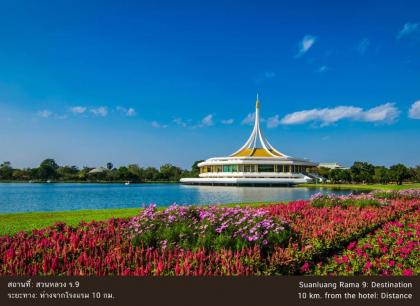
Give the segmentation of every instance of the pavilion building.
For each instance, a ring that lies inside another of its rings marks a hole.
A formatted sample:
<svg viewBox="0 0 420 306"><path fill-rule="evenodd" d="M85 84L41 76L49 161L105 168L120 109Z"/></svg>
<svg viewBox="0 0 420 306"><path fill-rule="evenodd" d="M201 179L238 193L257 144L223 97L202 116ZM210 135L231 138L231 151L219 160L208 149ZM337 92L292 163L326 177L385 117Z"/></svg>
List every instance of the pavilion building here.
<svg viewBox="0 0 420 306"><path fill-rule="evenodd" d="M310 182L313 179L308 175L310 169L318 165L306 159L291 157L279 151L273 147L263 135L260 124L259 100L257 95L254 127L249 138L241 148L232 154L226 157L216 157L208 159L198 164L200 171L199 178L183 178L179 181L184 184L201 185L249 185L253 186L262 185L268 186L275 185L291 185Z"/></svg>

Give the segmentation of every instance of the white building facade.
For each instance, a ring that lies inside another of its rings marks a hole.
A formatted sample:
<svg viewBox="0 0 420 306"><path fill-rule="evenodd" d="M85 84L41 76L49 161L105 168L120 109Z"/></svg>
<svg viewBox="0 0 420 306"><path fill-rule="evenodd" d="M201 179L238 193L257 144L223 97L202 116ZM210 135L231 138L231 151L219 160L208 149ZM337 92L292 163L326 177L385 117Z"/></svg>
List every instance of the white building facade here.
<svg viewBox="0 0 420 306"><path fill-rule="evenodd" d="M183 178L179 181L184 184L211 185L249 185L253 186L262 185L268 186L275 185L291 185L310 182L313 179L308 175L309 169L318 165L306 159L295 158L287 155L275 149L264 136L260 126L259 101L257 96L254 127L249 138L241 148L232 154L226 157L217 157L208 159L198 164L200 171L199 178Z"/></svg>

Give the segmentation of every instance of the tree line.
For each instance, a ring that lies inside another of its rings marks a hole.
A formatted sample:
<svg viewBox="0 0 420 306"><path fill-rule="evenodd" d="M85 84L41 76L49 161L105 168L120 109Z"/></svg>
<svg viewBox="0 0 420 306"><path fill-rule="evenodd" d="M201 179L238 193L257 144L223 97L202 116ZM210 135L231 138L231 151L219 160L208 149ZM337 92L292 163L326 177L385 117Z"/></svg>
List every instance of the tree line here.
<svg viewBox="0 0 420 306"><path fill-rule="evenodd" d="M49 158L42 161L38 167L20 169L12 167L11 163L7 161L0 164L0 180L5 181L32 181L36 182L55 181L94 182L112 182L127 181L137 183L152 181L156 182L160 181L165 182L174 182L183 177L198 177L199 169L197 165L200 161L195 162L190 170L186 170L170 164L164 164L158 169L154 167L141 167L136 164L131 164L126 166L114 167L110 161L102 167L95 168L91 167L63 166L58 165L54 159Z"/></svg>
<svg viewBox="0 0 420 306"><path fill-rule="evenodd" d="M393 165L388 168L384 166L376 166L366 162L357 161L348 169L339 169L317 168L313 170L315 172L329 181L333 183L377 183L382 184L395 183L400 185L404 182L420 182L420 166L418 165L414 167L408 167L402 164Z"/></svg>
<svg viewBox="0 0 420 306"><path fill-rule="evenodd" d="M91 167L63 166L58 165L54 159L49 158L42 161L38 167L20 169L12 167L11 163L6 161L0 164L0 181L27 181L42 182L50 180L55 181L96 182L112 182L129 181L134 183L149 182L176 182L183 177L198 177L199 173L199 169L197 165L201 160L194 163L190 170L183 169L179 167L169 164L162 165L159 169L154 167L141 167L136 164L131 164L126 166L114 167L110 161L102 167L96 168ZM420 182L420 166L412 167L408 167L402 164L397 164L388 168L383 166L376 166L366 162L357 161L348 169L338 169L318 168L310 169L312 173L316 173L333 183L378 183L383 184L394 183L401 184L404 182Z"/></svg>

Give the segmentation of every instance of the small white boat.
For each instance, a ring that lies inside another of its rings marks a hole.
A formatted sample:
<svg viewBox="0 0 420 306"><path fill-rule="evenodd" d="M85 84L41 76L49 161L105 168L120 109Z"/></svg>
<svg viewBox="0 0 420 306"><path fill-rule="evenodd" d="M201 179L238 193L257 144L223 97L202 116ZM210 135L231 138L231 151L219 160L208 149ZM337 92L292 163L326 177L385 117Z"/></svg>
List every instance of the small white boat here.
<svg viewBox="0 0 420 306"><path fill-rule="evenodd" d="M124 185L130 185L130 182L128 181L124 183L126 184Z"/></svg>
<svg viewBox="0 0 420 306"><path fill-rule="evenodd" d="M51 180L47 180L47 183L51 183Z"/></svg>

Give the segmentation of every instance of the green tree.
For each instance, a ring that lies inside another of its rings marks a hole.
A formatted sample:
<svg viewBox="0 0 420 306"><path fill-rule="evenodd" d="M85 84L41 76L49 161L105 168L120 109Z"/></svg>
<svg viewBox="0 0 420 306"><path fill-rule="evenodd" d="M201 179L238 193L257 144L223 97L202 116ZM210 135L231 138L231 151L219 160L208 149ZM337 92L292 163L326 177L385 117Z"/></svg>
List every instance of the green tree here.
<svg viewBox="0 0 420 306"><path fill-rule="evenodd" d="M412 171L413 181L418 182L420 182L420 165L416 165L418 166L412 168Z"/></svg>
<svg viewBox="0 0 420 306"><path fill-rule="evenodd" d="M128 169L129 179L135 181L143 181L144 179L144 170L136 164L130 164L129 166L128 164Z"/></svg>
<svg viewBox="0 0 420 306"><path fill-rule="evenodd" d="M375 169L373 165L369 163L365 162L356 161L352 166L350 169L352 178L353 181L359 183L370 183L373 181L373 177Z"/></svg>
<svg viewBox="0 0 420 306"><path fill-rule="evenodd" d="M385 184L389 183L390 179L390 176L389 171L386 167L382 166L376 166L374 171L374 175L373 177L374 181L378 183Z"/></svg>
<svg viewBox="0 0 420 306"><path fill-rule="evenodd" d="M402 185L402 182L407 179L410 178L410 174L408 168L402 164L397 164L390 167L390 176L398 185Z"/></svg>
<svg viewBox="0 0 420 306"><path fill-rule="evenodd" d="M108 170L112 170L113 168L113 163L109 162L106 164L106 167Z"/></svg>
<svg viewBox="0 0 420 306"><path fill-rule="evenodd" d="M144 169L144 177L146 180L151 181L158 180L159 178L159 172L156 168L152 167L148 167Z"/></svg>
<svg viewBox="0 0 420 306"><path fill-rule="evenodd" d="M339 169L331 169L329 173L329 178L332 182L336 183L340 183L351 182L351 177L350 172L349 170Z"/></svg>
<svg viewBox="0 0 420 306"><path fill-rule="evenodd" d="M55 161L54 159L49 158L44 160L43 160L40 165L40 167L45 167L47 166L53 168L55 170L56 170L60 167L59 166Z"/></svg>
<svg viewBox="0 0 420 306"><path fill-rule="evenodd" d="M348 169L342 169L341 172L341 180L345 182L350 183L352 181L351 174L350 170Z"/></svg>
<svg viewBox="0 0 420 306"><path fill-rule="evenodd" d="M56 179L58 176L57 170L59 167L57 163L56 163L54 159L45 159L44 162L43 160L37 170L37 177L42 180Z"/></svg>
<svg viewBox="0 0 420 306"><path fill-rule="evenodd" d="M78 179L82 180L83 181L84 181L88 179L88 175L89 171L90 171L94 168L90 168L85 166L86 167L84 167L79 171L78 175Z"/></svg>
<svg viewBox="0 0 420 306"><path fill-rule="evenodd" d="M191 168L191 172L188 174L192 177L199 177L200 171L199 166L198 168L198 164L204 161L205 160L199 160L194 162Z"/></svg>
<svg viewBox="0 0 420 306"><path fill-rule="evenodd" d="M0 180L11 180L13 177L13 169L10 162L8 161L4 161L0 166Z"/></svg>
<svg viewBox="0 0 420 306"><path fill-rule="evenodd" d="M329 179L334 183L339 183L340 181L340 169L331 169L329 172Z"/></svg>
<svg viewBox="0 0 420 306"><path fill-rule="evenodd" d="M57 170L57 172L59 176L62 180L77 180L79 177L79 170L77 166L62 166L64 167L59 167Z"/></svg>
<svg viewBox="0 0 420 306"><path fill-rule="evenodd" d="M27 169L14 169L13 174L12 176L14 180L20 180L18 181L29 180L30 178L30 171Z"/></svg>
<svg viewBox="0 0 420 306"><path fill-rule="evenodd" d="M165 164L160 167L160 175L163 180L174 181L178 181L180 178L182 173L182 169L179 168L170 164Z"/></svg>
<svg viewBox="0 0 420 306"><path fill-rule="evenodd" d="M129 179L129 175L128 168L124 166L122 166L118 168L118 175L121 180L127 180Z"/></svg>

